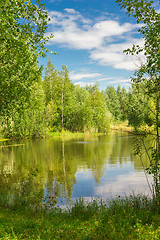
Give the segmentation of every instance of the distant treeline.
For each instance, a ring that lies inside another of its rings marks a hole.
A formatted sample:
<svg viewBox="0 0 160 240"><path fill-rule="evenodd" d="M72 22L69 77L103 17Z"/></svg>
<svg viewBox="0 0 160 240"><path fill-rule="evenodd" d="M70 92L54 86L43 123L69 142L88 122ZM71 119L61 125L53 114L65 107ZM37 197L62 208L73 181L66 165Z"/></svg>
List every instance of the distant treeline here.
<svg viewBox="0 0 160 240"><path fill-rule="evenodd" d="M72 132L100 132L104 133L108 131L110 127L110 123L114 121L122 121L129 120L129 124L138 126L144 123L151 124L152 120L152 116L148 114L147 108L153 104L151 100L147 99L143 91L133 86L128 90L119 86L116 90L113 86L108 86L105 91L100 91L97 85L84 87L75 86L69 78L69 73L67 68L64 64L62 67L62 71L57 71L52 63L49 58L44 79L42 80L40 71L37 71L32 84L29 84L29 87L25 86L25 90L20 93L8 95L5 101L1 101L1 132L4 137L18 137L22 138L31 137L38 137L46 135L50 131L54 132L57 131L68 130ZM15 92L15 87L11 90Z"/></svg>
<svg viewBox="0 0 160 240"><path fill-rule="evenodd" d="M129 123L137 127L147 123L149 125L156 124L157 130L157 134L159 129L159 83L159 72L155 69L159 68L159 61L155 66L155 55L149 53L149 56L154 56L151 71L149 73L151 61L148 61L148 67L140 69L137 76L133 81L133 86L128 90L119 87L116 89L112 86L107 87L106 91L100 91L97 85L89 86L84 88L74 85L69 78L68 70L66 66L62 66L62 71L57 71L49 59L44 78L42 81L42 69L38 65L38 57L46 57L46 52L51 51L45 47L47 42L52 36L46 36L46 31L48 26L49 16L44 4L39 1L35 4L28 0L11 1L3 0L1 4L1 33L0 40L1 44L0 53L0 134L5 137L18 137L23 138L44 136L51 131L60 131L64 130L84 132L86 131L93 132L108 132L111 121L121 121L128 120ZM146 72L152 76L149 78L141 78ZM157 40L155 40L153 47L157 44ZM150 48L144 51L150 51Z"/></svg>
<svg viewBox="0 0 160 240"><path fill-rule="evenodd" d="M1 131L5 137L36 137L45 135L49 131L57 131L68 130L73 132L77 131L84 132L82 131L99 132L107 132L110 126L111 116L110 112L108 111L104 93L100 92L96 85L91 87L83 88L74 85L69 78L68 70L66 66L62 66L62 71L58 72L54 67L49 59L45 74L43 81L40 74L35 79L32 85L27 89L21 95L7 98L6 101L10 102L10 104L6 104L6 102L1 102L1 108L3 113L1 116Z"/></svg>

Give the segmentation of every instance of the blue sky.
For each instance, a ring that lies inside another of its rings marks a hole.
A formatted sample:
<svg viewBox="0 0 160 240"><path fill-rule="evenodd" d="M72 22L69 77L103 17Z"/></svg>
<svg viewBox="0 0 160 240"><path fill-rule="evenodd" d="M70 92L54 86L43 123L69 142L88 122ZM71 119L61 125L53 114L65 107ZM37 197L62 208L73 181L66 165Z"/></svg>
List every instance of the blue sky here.
<svg viewBox="0 0 160 240"><path fill-rule="evenodd" d="M130 86L130 78L133 74L134 70L139 66L143 60L143 56L136 57L125 55L123 52L124 49L131 47L133 43L141 45L143 44L143 40L138 32L139 27L133 18L126 15L115 2L115 0L43 0L51 20L48 26L47 35L54 34L54 38L49 42L47 46L49 49L58 53L58 55L51 54L47 54L47 57L43 59L39 59L39 63L46 67L47 61L49 56L57 70L61 70L63 64L68 66L70 78L75 85L85 86L87 84L93 84L98 83L101 90L105 90L108 85L113 85L117 88L118 84L127 88Z"/></svg>

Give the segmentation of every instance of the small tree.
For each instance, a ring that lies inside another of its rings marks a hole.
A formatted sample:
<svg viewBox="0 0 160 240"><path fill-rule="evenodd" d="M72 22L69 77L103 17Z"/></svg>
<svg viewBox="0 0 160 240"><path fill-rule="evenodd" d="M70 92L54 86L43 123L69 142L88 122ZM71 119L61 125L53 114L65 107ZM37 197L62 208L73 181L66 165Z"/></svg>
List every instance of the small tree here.
<svg viewBox="0 0 160 240"><path fill-rule="evenodd" d="M51 126L54 130L58 130L67 129L68 125L68 119L70 116L72 105L72 94L74 89L74 85L69 78L68 70L67 66L63 65L62 67L62 71L58 72L57 71L54 66L49 58L45 74L45 77L43 83L43 88L45 93L46 99L46 104L52 105L52 109L54 107L53 111L55 112L53 121L52 122L50 118L50 123L54 124ZM48 111L47 116L48 116L49 112Z"/></svg>
<svg viewBox="0 0 160 240"><path fill-rule="evenodd" d="M108 86L106 90L105 89L106 102L108 110L110 111L113 116L115 120L120 120L121 118L121 108L120 101L119 97L120 97L117 93L114 87L115 86ZM118 91L120 90L119 88Z"/></svg>
<svg viewBox="0 0 160 240"><path fill-rule="evenodd" d="M110 127L111 114L110 113L107 108L107 103L106 105L105 97L104 93L99 90L97 85L93 85L95 86L91 87L90 92L89 90L91 97L91 101L92 117L92 125L95 129L96 131L100 132L104 132L104 133L108 131Z"/></svg>

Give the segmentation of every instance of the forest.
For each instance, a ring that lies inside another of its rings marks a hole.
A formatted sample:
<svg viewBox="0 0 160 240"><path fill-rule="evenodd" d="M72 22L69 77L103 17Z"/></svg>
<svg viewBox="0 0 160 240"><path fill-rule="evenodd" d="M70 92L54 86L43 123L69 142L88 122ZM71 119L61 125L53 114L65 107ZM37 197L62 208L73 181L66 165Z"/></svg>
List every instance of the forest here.
<svg viewBox="0 0 160 240"><path fill-rule="evenodd" d="M69 73L67 68L64 64L62 67L62 71L58 72L55 68L50 59L49 58L45 74L43 81L40 73L38 80L36 77L34 82L26 92L27 96L18 97L16 100L17 94L6 99L6 101L1 100L1 125L1 133L6 137L18 137L22 138L35 137L43 137L49 132L63 131L62 129L74 132L98 132L105 133L109 131L111 122L128 121L128 123L134 126L146 125L147 123L150 127L153 123L153 113L148 111L152 106L154 109L154 100L150 97L146 98L145 91L145 86L144 83L141 89L134 85L129 89L121 88L119 85L117 89L112 86L108 86L105 91L100 91L97 85L83 87L75 86L69 78Z"/></svg>
<svg viewBox="0 0 160 240"><path fill-rule="evenodd" d="M1 134L5 137L16 137L25 138L46 136L50 132L55 132L65 130L73 132L98 132L105 133L110 130L110 124L114 122L119 122L128 120L128 124L137 127L143 125L152 126L154 121L154 113L150 109L155 109L154 99L150 96L145 97L147 89L144 83L137 84L132 84L132 87L128 89L122 88L119 85L117 89L113 86L108 86L104 91L100 91L97 84L85 87L75 86L69 78L69 72L67 66L63 65L61 71L56 70L50 59L48 59L47 67L45 70L45 75L43 80L40 72L35 74L37 74L31 82L23 82L24 85L31 84L28 88L25 85L25 91L21 92L21 90L15 93L22 83L17 77L12 75L13 79L12 78L6 83L10 85L10 87L6 88L6 94L1 96ZM16 88L11 87L12 83L17 84ZM4 97L6 98L4 102Z"/></svg>
<svg viewBox="0 0 160 240"><path fill-rule="evenodd" d="M116 90L113 86L108 86L105 91L100 91L97 84L85 87L75 86L69 78L69 70L64 64L61 71L57 71L49 58L45 71L45 75L42 79L42 66L38 66L38 57L46 57L46 52L51 51L44 46L51 37L45 37L45 33L47 28L48 15L44 4L37 0L38 7L29 1L20 0L22 1L3 1L1 10L2 14L1 25L1 40L0 63L1 70L0 73L0 133L3 137L12 138L25 138L42 137L47 135L51 132L59 132L66 130L73 132L98 132L105 133L109 131L111 122L124 121L128 120L128 124L137 128L142 125L146 125L150 126L155 125L155 120L159 121L159 116L156 116L156 110L159 114L159 107L157 101L159 102L159 80L158 73L159 69L151 67L146 70L147 66L142 66L132 80L132 85L128 90L119 86ZM151 57L151 51L150 47L146 45L146 54L148 54L149 64L153 65ZM131 55L136 51L141 51L140 47L136 50L135 45L131 51ZM145 77L146 72L151 77Z"/></svg>

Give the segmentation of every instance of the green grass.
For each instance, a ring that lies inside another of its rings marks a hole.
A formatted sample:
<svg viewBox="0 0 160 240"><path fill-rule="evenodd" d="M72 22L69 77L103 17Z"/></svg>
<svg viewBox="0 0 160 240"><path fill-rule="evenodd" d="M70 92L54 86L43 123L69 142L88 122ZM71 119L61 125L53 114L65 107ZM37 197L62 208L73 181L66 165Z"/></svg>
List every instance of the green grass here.
<svg viewBox="0 0 160 240"><path fill-rule="evenodd" d="M133 127L128 125L128 121L123 122L121 121L118 121L111 123L111 129L112 131L116 130L117 131L128 132L132 132L133 131Z"/></svg>
<svg viewBox="0 0 160 240"><path fill-rule="evenodd" d="M9 141L9 139L0 138L0 142Z"/></svg>
<svg viewBox="0 0 160 240"><path fill-rule="evenodd" d="M102 133L86 132L72 132L65 130L61 131L63 132L50 132L49 131L48 136L55 137L64 138L62 139L68 140L72 139L85 137L88 136L98 136L108 134L106 133Z"/></svg>
<svg viewBox="0 0 160 240"><path fill-rule="evenodd" d="M82 199L78 202L67 211L63 211L58 208L51 211L34 209L36 210L32 210L20 208L12 209L4 207L0 207L0 239L57 239L66 239L70 240L81 239L94 239L98 240L105 239L109 240L111 239L116 240L140 239L151 240L160 239L160 215L157 208L155 208L154 202L144 197L139 196L135 197L132 196L124 199L119 198L107 204L103 203L98 204L97 200L87 204L85 204Z"/></svg>

